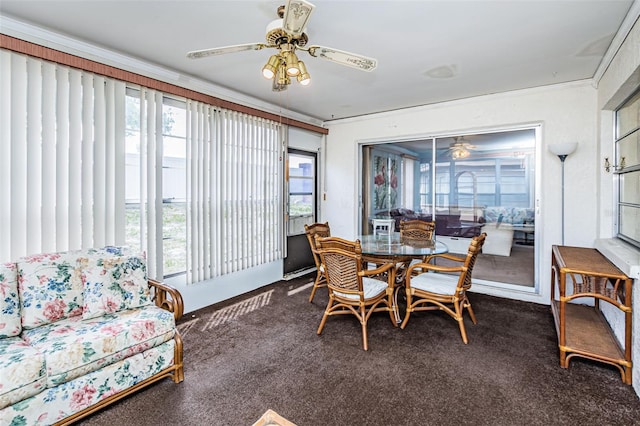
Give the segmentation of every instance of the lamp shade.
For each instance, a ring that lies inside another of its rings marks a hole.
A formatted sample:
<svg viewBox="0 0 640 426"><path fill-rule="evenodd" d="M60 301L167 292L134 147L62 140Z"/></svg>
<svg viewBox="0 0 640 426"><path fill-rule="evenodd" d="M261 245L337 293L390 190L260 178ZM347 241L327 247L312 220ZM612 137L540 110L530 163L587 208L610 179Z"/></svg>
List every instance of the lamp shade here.
<svg viewBox="0 0 640 426"><path fill-rule="evenodd" d="M556 144L548 145L548 150L552 153L558 156L567 156L575 151L577 147L577 142L569 142L567 143L560 143Z"/></svg>

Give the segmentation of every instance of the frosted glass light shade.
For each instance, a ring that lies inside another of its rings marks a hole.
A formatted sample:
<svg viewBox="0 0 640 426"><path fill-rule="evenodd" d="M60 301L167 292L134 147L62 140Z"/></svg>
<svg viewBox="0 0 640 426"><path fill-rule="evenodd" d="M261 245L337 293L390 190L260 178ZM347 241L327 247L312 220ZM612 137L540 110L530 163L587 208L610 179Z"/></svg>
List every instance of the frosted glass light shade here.
<svg viewBox="0 0 640 426"><path fill-rule="evenodd" d="M566 143L562 143L554 144L548 146L548 150L552 153L559 156L566 156L572 153L576 150L577 146L577 142L570 142Z"/></svg>

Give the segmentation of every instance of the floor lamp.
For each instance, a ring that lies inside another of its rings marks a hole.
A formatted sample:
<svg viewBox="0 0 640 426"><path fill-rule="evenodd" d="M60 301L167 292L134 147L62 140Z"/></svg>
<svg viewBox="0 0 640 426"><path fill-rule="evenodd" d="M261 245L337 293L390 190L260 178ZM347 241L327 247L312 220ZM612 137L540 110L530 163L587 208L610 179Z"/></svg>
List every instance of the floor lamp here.
<svg viewBox="0 0 640 426"><path fill-rule="evenodd" d="M577 142L570 142L568 143L562 143L550 145L548 147L549 151L554 154L557 155L561 162L562 166L562 178L561 182L562 200L562 210L561 214L562 220L562 245L564 245L564 215L565 211L564 206L564 184L565 180L564 175L564 163L567 156L575 151L577 147Z"/></svg>

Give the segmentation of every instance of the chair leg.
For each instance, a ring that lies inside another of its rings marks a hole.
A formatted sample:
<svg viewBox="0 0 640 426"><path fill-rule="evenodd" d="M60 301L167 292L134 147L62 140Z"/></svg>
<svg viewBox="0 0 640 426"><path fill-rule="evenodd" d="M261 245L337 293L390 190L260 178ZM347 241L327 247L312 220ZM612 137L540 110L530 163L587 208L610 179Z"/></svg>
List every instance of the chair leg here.
<svg viewBox="0 0 640 426"><path fill-rule="evenodd" d="M410 291L406 290L406 309L405 316L400 327L402 329L404 329L408 322L412 309L411 304L412 306L412 299Z"/></svg>
<svg viewBox="0 0 640 426"><path fill-rule="evenodd" d="M314 297L317 289L317 283L314 283L309 300L309 303L312 303Z"/></svg>
<svg viewBox="0 0 640 426"><path fill-rule="evenodd" d="M460 318L458 321L459 326L463 342L466 344L468 344L468 340L465 327L463 318Z"/></svg>
<svg viewBox="0 0 640 426"><path fill-rule="evenodd" d="M322 318L321 322L317 331L317 334L320 335L326 323L327 319L329 315L330 308L332 304L333 300L332 302L331 298L324 313Z"/></svg>
<svg viewBox="0 0 640 426"><path fill-rule="evenodd" d="M363 348L366 352L368 349L368 340L367 331L366 322L362 322L362 326L363 344Z"/></svg>
<svg viewBox="0 0 640 426"><path fill-rule="evenodd" d="M477 324L477 321L473 310L471 304L469 300L465 297L464 303L464 307L467 308L470 317L473 323L473 324Z"/></svg>
<svg viewBox="0 0 640 426"><path fill-rule="evenodd" d="M309 303L312 303L314 297L317 290L322 284L324 280L322 276L319 272L318 274L313 285L309 301Z"/></svg>
<svg viewBox="0 0 640 426"><path fill-rule="evenodd" d="M454 306L456 315L456 319L458 323L462 339L465 344L467 344L468 340L466 331L464 323L463 315L462 315L464 308L464 300L459 302L454 302Z"/></svg>
<svg viewBox="0 0 640 426"><path fill-rule="evenodd" d="M387 303L389 310L391 320L394 327L398 327L398 325L401 321L400 316L397 300L398 300L398 294L400 287L396 289L388 289L388 294Z"/></svg>
<svg viewBox="0 0 640 426"><path fill-rule="evenodd" d="M368 344L367 325L366 308L363 304L360 307L360 317L359 319L361 323L362 332L363 340L363 348L366 352L368 349Z"/></svg>

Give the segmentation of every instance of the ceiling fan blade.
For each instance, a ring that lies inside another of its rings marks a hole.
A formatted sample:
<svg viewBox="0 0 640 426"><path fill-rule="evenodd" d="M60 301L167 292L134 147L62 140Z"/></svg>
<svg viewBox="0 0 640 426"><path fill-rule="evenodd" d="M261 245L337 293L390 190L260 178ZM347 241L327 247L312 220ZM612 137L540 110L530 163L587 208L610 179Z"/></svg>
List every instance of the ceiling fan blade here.
<svg viewBox="0 0 640 426"><path fill-rule="evenodd" d="M321 46L310 46L307 50L311 56L317 57L325 59L361 70L369 72L373 71L377 66L377 61L378 60L361 55L335 49Z"/></svg>
<svg viewBox="0 0 640 426"><path fill-rule="evenodd" d="M248 44L236 45L192 51L187 53L187 57L192 59L196 59L205 57L238 52L252 50L259 50L269 46L265 44L261 43L250 43Z"/></svg>
<svg viewBox="0 0 640 426"><path fill-rule="evenodd" d="M288 0L283 17L283 30L295 38L302 34L311 15L315 7L314 5L304 0Z"/></svg>

